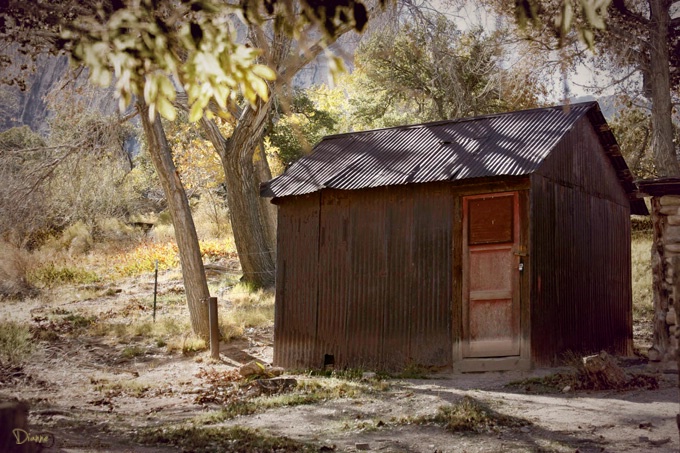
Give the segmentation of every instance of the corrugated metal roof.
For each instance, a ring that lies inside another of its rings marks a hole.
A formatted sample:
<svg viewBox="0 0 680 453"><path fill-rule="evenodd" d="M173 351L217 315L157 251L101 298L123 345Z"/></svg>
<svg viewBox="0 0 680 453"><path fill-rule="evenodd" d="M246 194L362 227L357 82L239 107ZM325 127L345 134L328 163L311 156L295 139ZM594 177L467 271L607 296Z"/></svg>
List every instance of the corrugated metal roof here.
<svg viewBox="0 0 680 453"><path fill-rule="evenodd" d="M290 166L285 173L262 185L261 195L267 197L281 197L311 193L326 188L349 190L384 186L441 181L452 181L491 176L514 176L527 175L536 171L554 147L578 120L588 113L594 123L601 117L597 102L582 103L483 116L478 117L328 136L318 144L310 155L300 159ZM635 185L627 167L621 169L620 152L614 165L628 193ZM599 134L612 133L595 124ZM602 142L615 141L613 135Z"/></svg>

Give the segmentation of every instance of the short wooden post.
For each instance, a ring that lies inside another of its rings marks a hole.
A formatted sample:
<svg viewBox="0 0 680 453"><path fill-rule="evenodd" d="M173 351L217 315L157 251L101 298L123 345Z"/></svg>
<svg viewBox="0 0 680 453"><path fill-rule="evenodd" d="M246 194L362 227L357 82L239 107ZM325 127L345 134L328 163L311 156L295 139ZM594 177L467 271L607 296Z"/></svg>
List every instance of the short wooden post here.
<svg viewBox="0 0 680 453"><path fill-rule="evenodd" d="M211 358L217 360L219 359L219 325L218 320L217 297L209 297L209 312L210 334L210 344Z"/></svg>
<svg viewBox="0 0 680 453"><path fill-rule="evenodd" d="M158 272L158 260L155 260L155 268L154 287L153 308L153 322L155 323L156 316L157 294Z"/></svg>
<svg viewBox="0 0 680 453"><path fill-rule="evenodd" d="M37 451L36 444L26 440L28 429L28 419L29 407L27 403L13 401L0 403L0 451L11 453L27 453Z"/></svg>

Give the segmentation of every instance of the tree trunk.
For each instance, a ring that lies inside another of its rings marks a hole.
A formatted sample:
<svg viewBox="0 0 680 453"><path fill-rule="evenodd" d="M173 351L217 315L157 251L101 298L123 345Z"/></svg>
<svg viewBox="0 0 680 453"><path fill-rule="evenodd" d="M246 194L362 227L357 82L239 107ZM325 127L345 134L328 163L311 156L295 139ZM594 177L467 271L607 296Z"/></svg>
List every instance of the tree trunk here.
<svg viewBox="0 0 680 453"><path fill-rule="evenodd" d="M254 157L261 140L265 123L271 105L271 101L260 102L258 110L246 105L238 120L235 130L228 140L223 137L215 124L205 118L201 120L201 125L218 153L224 169L227 191L227 201L234 239L244 276L244 281L256 287L267 287L273 285L275 276L276 236L275 210L269 207L269 201L260 198L259 189L261 170L257 171L256 166L266 165L266 160L256 164Z"/></svg>
<svg viewBox="0 0 680 453"><path fill-rule="evenodd" d="M196 232L187 197L173 161L170 148L159 117L157 113L153 122L149 119L147 106L142 102L138 100L138 107L145 134L147 138L150 157L158 175L166 197L175 232L175 236L178 247L191 324L193 332L202 338L207 340L209 336L208 306L207 301L210 296Z"/></svg>
<svg viewBox="0 0 680 453"><path fill-rule="evenodd" d="M650 61L652 118L652 146L658 175L662 177L680 175L680 169L674 147L673 139L672 106L670 89L668 36L670 23L670 2L666 0L649 0L650 12Z"/></svg>

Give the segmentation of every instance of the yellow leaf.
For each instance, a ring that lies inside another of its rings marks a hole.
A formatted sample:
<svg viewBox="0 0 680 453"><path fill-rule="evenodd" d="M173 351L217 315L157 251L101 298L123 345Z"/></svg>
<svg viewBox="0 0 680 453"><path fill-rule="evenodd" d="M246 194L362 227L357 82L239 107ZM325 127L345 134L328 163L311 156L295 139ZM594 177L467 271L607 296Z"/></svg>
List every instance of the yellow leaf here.
<svg viewBox="0 0 680 453"><path fill-rule="evenodd" d="M160 93L166 98L171 101L176 98L176 91L174 86L167 76L159 76L158 81L158 89Z"/></svg>
<svg viewBox="0 0 680 453"><path fill-rule="evenodd" d="M597 29L604 29L605 25L604 20L601 14L597 12L597 8L596 4L591 0L581 0L582 10L584 14L589 25Z"/></svg>
<svg viewBox="0 0 680 453"><path fill-rule="evenodd" d="M156 76L152 74L146 76L144 86L144 97L145 101L149 104L153 103L157 96L158 88L156 78Z"/></svg>
<svg viewBox="0 0 680 453"><path fill-rule="evenodd" d="M268 101L269 91L267 84L261 79L256 77L252 77L251 84L253 89L257 95L265 101Z"/></svg>
<svg viewBox="0 0 680 453"><path fill-rule="evenodd" d="M244 98L253 106L256 106L257 96L255 92L251 87L249 84L243 84L242 89Z"/></svg>
<svg viewBox="0 0 680 453"><path fill-rule="evenodd" d="M152 123L154 121L155 117L155 103L149 103L149 119Z"/></svg>
<svg viewBox="0 0 680 453"><path fill-rule="evenodd" d="M213 89L214 95L215 100L221 109L225 109L228 96L230 91L228 87L224 85L218 83L213 85Z"/></svg>
<svg viewBox="0 0 680 453"><path fill-rule="evenodd" d="M191 122L195 122L201 119L201 118L203 114L203 106L197 101L192 104L190 111L189 118L190 123Z"/></svg>
<svg viewBox="0 0 680 453"><path fill-rule="evenodd" d="M276 75L275 71L268 67L268 66L257 64L252 67L252 72L257 76L263 79L272 81L276 79Z"/></svg>
<svg viewBox="0 0 680 453"><path fill-rule="evenodd" d="M165 118L170 121L174 121L176 117L176 109L169 100L165 97L161 95L157 100L157 108L160 114Z"/></svg>
<svg viewBox="0 0 680 453"><path fill-rule="evenodd" d="M562 5L562 9L560 13L555 20L555 25L559 28L561 36L565 36L569 31L571 27L571 23L573 18L573 9L570 1L564 1Z"/></svg>

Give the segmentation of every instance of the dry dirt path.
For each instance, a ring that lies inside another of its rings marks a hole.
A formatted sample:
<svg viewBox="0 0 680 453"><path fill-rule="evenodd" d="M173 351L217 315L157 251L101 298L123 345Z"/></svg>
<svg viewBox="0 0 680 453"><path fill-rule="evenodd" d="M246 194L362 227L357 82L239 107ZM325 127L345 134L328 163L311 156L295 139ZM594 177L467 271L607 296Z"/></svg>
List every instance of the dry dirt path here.
<svg viewBox="0 0 680 453"><path fill-rule="evenodd" d="M507 388L508 383L551 373L556 370L534 370L530 372L515 372L437 376L431 379L390 379L382 382L384 388L352 398L335 398L289 407L278 407L211 424L216 429L234 426L255 428L274 436L283 436L316 446L321 451L449 452L676 452L680 450L675 418L680 408L678 403L677 374L660 373L660 389L648 390L530 394ZM146 344L144 353L131 358L124 358L124 344L105 338L85 335L74 337L65 334L46 343L18 376L0 383L0 400L14 398L28 401L31 406L31 432L51 432L56 444L42 451L80 452L160 452L181 450L167 445L140 445L137 437L144 429L184 424L219 410L219 405L198 403L197 398L206 388L206 382L196 375L206 369L225 371L254 357L264 361L271 360L271 328L247 331L244 339L222 345L222 363L208 364L205 353L185 356ZM0 319L13 319L28 323L34 315L58 308L77 313L105 313L130 306L140 291L148 292L148 282L132 280L114 295L97 295L53 302L37 301L4 304L0 310ZM452 434L440 426L413 423L417 418L434 414L438 407L457 403L465 397L484 403L497 412L524 421L523 426L500 428L479 434L473 433ZM297 375L292 377L300 381L311 377ZM638 371L646 370L646 364L637 364ZM211 451L229 451L222 445Z"/></svg>

